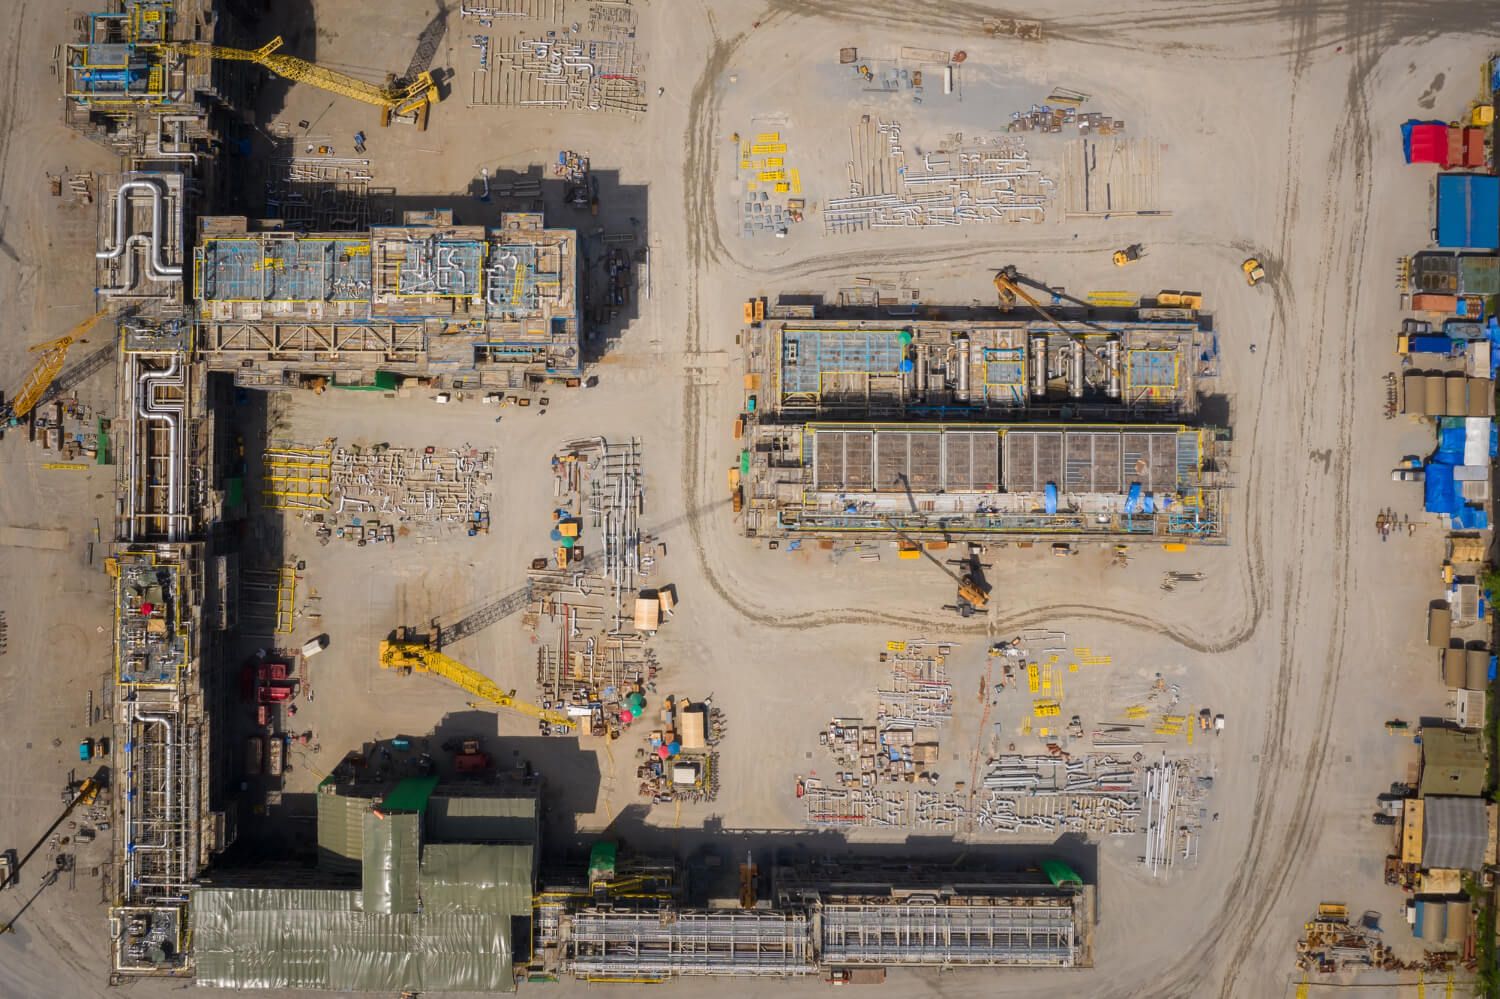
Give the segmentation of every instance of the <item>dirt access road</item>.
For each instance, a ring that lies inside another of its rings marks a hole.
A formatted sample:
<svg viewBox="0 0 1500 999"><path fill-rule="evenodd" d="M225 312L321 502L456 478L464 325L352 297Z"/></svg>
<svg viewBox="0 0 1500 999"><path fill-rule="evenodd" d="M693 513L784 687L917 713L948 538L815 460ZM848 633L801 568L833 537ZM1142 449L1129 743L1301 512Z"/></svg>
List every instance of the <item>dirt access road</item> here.
<svg viewBox="0 0 1500 999"><path fill-rule="evenodd" d="M1230 840L1188 881L1172 888L1126 887L1104 874L1098 974L1082 989L1097 997L1266 996L1290 986L1291 941L1318 898L1377 893L1383 839L1369 835L1364 799L1380 789L1399 755L1381 743L1380 721L1408 695L1431 698L1434 686L1414 638L1436 566L1438 533L1433 527L1401 552L1379 544L1366 526L1394 496L1383 481L1408 429L1379 420L1380 373L1394 366L1388 338L1399 314L1390 276L1396 256L1426 245L1430 210L1427 177L1401 165L1397 128L1443 80L1469 80L1494 39L1472 6L1461 4L1072 6L1043 21L1044 44L983 42L981 5L874 3L790 3L751 17L713 17L698 31L710 58L692 85L684 169L686 353L724 349L724 319L745 294L832 290L872 271L899 270L933 302L986 298L989 271L1006 261L1071 288L1116 287L1107 251L1140 240L1153 254L1129 279L1205 289L1226 342L1225 381L1236 439L1232 551L1214 557L1216 606L1193 618L1164 613L1151 587L1077 589L1048 585L1007 590L987 629L1002 636L1028 625L1087 627L1092 622L1169 636L1213 674L1237 677L1236 711L1253 728L1224 805ZM1064 85L1146 109L1142 130L1171 146L1162 186L1171 220L1068 223L995 232L897 234L754 253L736 238L719 189L727 134L765 111L789 112L792 128L819 112L800 69L842 45L889 46L894 35L904 44L953 48L1039 86ZM757 629L806 629L839 622L920 628L928 619L862 599L853 606L786 602L776 570L746 579L720 516L692 522L707 582ZM684 386L684 507L695 509L717 490L731 453L716 430L739 388L730 382ZM1079 979L1042 975L944 979L943 994L1037 995L1046 986L1081 988ZM1237 263L1254 252L1271 276L1264 295L1242 287ZM781 85L755 88L756 66L780 67ZM1467 108L1467 91L1441 97L1450 118Z"/></svg>
<svg viewBox="0 0 1500 999"><path fill-rule="evenodd" d="M1437 713L1442 690L1419 664L1421 607L1436 590L1437 529L1382 546L1368 529L1378 508L1415 502L1389 481L1388 468L1422 433L1378 417L1397 304L1390 280L1394 258L1424 245L1429 224L1428 174L1400 165L1397 126L1410 115L1457 117L1481 57L1496 44L1485 5L1470 3L1066 4L1042 22L1042 43L987 39L985 4L852 1L769 5L640 3L639 44L649 47L650 112L629 128L576 116L440 108L428 134L380 133L390 183L409 194L463 192L497 147L513 148L514 167L549 161L556 148L580 148L650 189L653 297L604 363L590 408L626 407L648 436L654 507L668 518L694 513L672 536L685 604L662 651L734 678L722 700L766 721L763 737L725 750L758 765L724 804L726 825L751 826L778 810L813 719L842 702L820 698L843 681L800 666L812 646L834 667L873 633L961 633L961 626L936 611L945 582L919 590L885 572L831 582L740 540L721 488L734 446L726 429L742 402L736 363L739 304L748 294L831 293L864 273L899 271L933 303L989 299L989 273L1004 262L1071 289L1201 287L1225 339L1224 380L1235 432L1231 546L1195 557L1214 588L1165 605L1149 574L1099 578L1077 567L997 567L1004 583L985 631L1003 636L1026 624L1067 628L1115 650L1169 645L1233 711L1220 787L1224 822L1197 870L1165 884L1144 883L1126 856L1103 860L1096 971L899 976L912 993L1255 998L1289 992L1292 938L1318 898L1378 892L1384 843L1369 826L1367 802L1410 752L1378 731L1395 711ZM1056 84L1093 93L1102 110L1128 108L1132 133L1170 144L1161 185L1170 219L1051 221L1044 225L740 242L730 213L728 134L776 113L824 170L819 197L838 196L845 130L863 98L825 93L819 73L843 46L965 48L973 90L954 122L985 118L990 131ZM28 3L0 48L0 76L16 79L0 160L0 223L15 254L0 258L0 285L13 325L0 352L6 372L17 372L22 346L61 330L85 312L49 313L61 299L86 309L91 228L39 197L42 170L104 158L60 128L46 61L21 58L63 41L69 18ZM0 941L0 995L104 992L102 912L80 892L43 896L33 932ZM102 482L50 486L18 443L6 441L6 525L89 532ZM340 29L319 59L382 66L413 45L422 23L392 4L369 22L332 0L316 5L320 20ZM0 715L11 782L29 762L16 755L24 741L46 747L66 725L27 706L57 699L57 679L22 669ZM85 614L4 573L12 660L44 651L21 638L18 619L49 626ZM90 620L105 620L99 575L83 569L81 541L56 566L58 588L87 585ZM6 842L23 839L36 807L9 793L0 824ZM94 682L106 652L86 626L72 691ZM780 742L778 709L803 710L790 758L750 756ZM1151 253L1123 276L1108 264L1109 250L1139 240ZM1271 280L1256 292L1244 287L1237 264L1253 251L1265 261ZM734 983L738 996L813 990L813 983ZM451 63L466 39L451 29L436 60ZM23 551L4 549L5 564L53 568ZM688 980L663 987L681 996L722 988ZM373 41L356 24L390 26ZM38 289L38 273L72 283ZM29 796L45 802L51 779Z"/></svg>

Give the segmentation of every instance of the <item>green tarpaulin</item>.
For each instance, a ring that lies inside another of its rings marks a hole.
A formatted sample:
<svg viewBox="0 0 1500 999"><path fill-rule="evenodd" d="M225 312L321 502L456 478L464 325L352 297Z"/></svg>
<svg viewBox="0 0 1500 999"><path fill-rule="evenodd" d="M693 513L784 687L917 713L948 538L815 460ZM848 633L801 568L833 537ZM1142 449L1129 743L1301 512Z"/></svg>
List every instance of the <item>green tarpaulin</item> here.
<svg viewBox="0 0 1500 999"><path fill-rule="evenodd" d="M436 776L401 779L380 805L383 811L398 812L420 812L426 809L429 800L440 779Z"/></svg>

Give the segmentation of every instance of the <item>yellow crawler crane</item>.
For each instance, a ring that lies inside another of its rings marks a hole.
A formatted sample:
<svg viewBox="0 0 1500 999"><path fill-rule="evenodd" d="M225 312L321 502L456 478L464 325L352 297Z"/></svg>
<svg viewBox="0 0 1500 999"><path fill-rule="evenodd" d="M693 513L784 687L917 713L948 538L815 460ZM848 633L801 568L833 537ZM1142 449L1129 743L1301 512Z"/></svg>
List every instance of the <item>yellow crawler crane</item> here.
<svg viewBox="0 0 1500 999"><path fill-rule="evenodd" d="M572 724L566 713L542 707L517 698L514 690L506 691L487 677L434 648L430 635L415 633L405 628L398 628L391 638L381 643L379 651L380 664L383 668L400 670L404 672L428 672L448 681L484 701L519 712L557 727L571 728Z"/></svg>
<svg viewBox="0 0 1500 999"><path fill-rule="evenodd" d="M41 354L25 378L19 391L6 409L9 416L15 419L24 418L41 400L61 370L71 347L107 310L100 310L77 325L66 334L55 339L33 346L31 352Z"/></svg>
<svg viewBox="0 0 1500 999"><path fill-rule="evenodd" d="M440 100L439 90L431 72L423 72L405 85L395 85L393 76L384 87L321 67L304 59L278 53L284 41L279 36L257 49L243 49L196 42L163 43L162 49L188 56L200 56L216 60L252 62L289 81L306 83L324 90L379 107L382 112L382 125L389 125L392 119L410 120L425 130L429 107Z"/></svg>

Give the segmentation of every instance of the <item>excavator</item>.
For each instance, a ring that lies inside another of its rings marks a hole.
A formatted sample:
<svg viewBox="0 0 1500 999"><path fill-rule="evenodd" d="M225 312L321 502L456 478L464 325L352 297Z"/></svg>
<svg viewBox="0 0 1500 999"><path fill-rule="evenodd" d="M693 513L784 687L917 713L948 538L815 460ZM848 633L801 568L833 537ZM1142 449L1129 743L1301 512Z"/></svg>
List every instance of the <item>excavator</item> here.
<svg viewBox="0 0 1500 999"><path fill-rule="evenodd" d="M1084 334L1068 330L1054 314L1036 297L1026 290L1027 285L1044 292L1057 300L1065 301L1085 309L1091 308L1088 303L1023 275L1012 265L1007 265L995 273L993 280L999 299L999 305L1002 311L1009 311L1014 308L1019 300L1026 303L1045 319L1071 338L1082 342ZM1114 334L1083 319L1084 324L1098 330L1109 337Z"/></svg>
<svg viewBox="0 0 1500 999"><path fill-rule="evenodd" d="M379 647L380 664L383 668L399 670L406 674L414 672L427 672L449 681L485 702L522 713L549 725L554 729L570 730L573 722L565 712L539 706L517 698L513 689L506 691L487 677L438 650L433 635L400 626Z"/></svg>
<svg viewBox="0 0 1500 999"><path fill-rule="evenodd" d="M62 369L70 349L108 310L104 309L83 320L64 335L29 348L31 353L39 353L38 359L23 381L20 389L9 403L0 407L0 421L21 420L30 413L42 399Z"/></svg>
<svg viewBox="0 0 1500 999"><path fill-rule="evenodd" d="M190 57L196 56L221 61L251 62L286 80L305 83L380 108L382 127L395 120L412 122L425 131L430 107L441 99L440 91L431 71L424 71L405 84L397 84L392 76L383 87L321 67L304 59L279 53L284 40L279 36L257 49L243 49L198 42L174 42L161 44L161 49Z"/></svg>
<svg viewBox="0 0 1500 999"><path fill-rule="evenodd" d="M919 542L913 539L898 527L888 518L882 518L887 526L900 538L904 551L917 551L952 578L957 585L956 604L946 606L957 611L962 617L969 617L987 607L990 597L991 587L984 579L983 568L975 554L967 560L967 571L961 574L933 555Z"/></svg>

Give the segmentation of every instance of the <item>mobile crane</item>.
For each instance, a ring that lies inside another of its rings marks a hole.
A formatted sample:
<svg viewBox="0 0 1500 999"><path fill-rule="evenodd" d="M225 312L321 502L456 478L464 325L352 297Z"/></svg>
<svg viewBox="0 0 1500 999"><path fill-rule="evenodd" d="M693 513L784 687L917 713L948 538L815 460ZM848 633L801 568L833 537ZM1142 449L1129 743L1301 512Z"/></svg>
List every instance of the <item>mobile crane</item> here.
<svg viewBox="0 0 1500 999"><path fill-rule="evenodd" d="M1020 274L1015 266L1007 265L995 273L993 281L1002 311L1009 311L1014 308L1018 300L1024 301L1045 319L1065 334L1081 342L1084 335L1067 329L1055 315L1023 286L1030 285L1059 299L1067 301L1085 309L1090 308L1087 303ZM1115 335L1084 319L1084 324L1096 329L1108 336Z"/></svg>
<svg viewBox="0 0 1500 999"><path fill-rule="evenodd" d="M81 805L90 806L96 801L105 781L102 769L99 773L76 784L70 784L68 789L71 793L68 802L61 813L24 856L18 859L13 848L0 853L0 892L12 885L18 884L20 871L64 821Z"/></svg>
<svg viewBox="0 0 1500 999"><path fill-rule="evenodd" d="M164 50L187 56L197 56L220 61L251 62L286 80L305 83L380 108L382 126L389 125L392 120L411 121L425 130L430 106L440 100L440 92L431 71L424 71L407 83L399 85L391 76L383 87L330 70L303 59L277 52L285 42L279 36L257 49L243 49L198 42L174 42L161 44Z"/></svg>
<svg viewBox="0 0 1500 999"><path fill-rule="evenodd" d="M887 517L882 517L883 521L901 540L906 550L919 552L954 580L957 585L956 605L949 605L964 617L971 617L975 611L984 610L989 602L991 587L983 578L983 572L977 556L972 556L968 561L969 571L960 574L938 559L898 527Z"/></svg>
<svg viewBox="0 0 1500 999"><path fill-rule="evenodd" d="M379 646L380 665L384 668L400 670L404 673L427 672L447 680L486 702L519 712L555 727L570 729L573 721L563 712L542 707L517 698L514 690L506 691L487 677L441 652L435 646L432 635L401 627Z"/></svg>
<svg viewBox="0 0 1500 999"><path fill-rule="evenodd" d="M23 381L20 389L8 404L0 408L0 418L20 420L30 413L42 399L62 369L70 349L108 310L104 309L83 320L62 336L33 346L29 351L40 355Z"/></svg>

